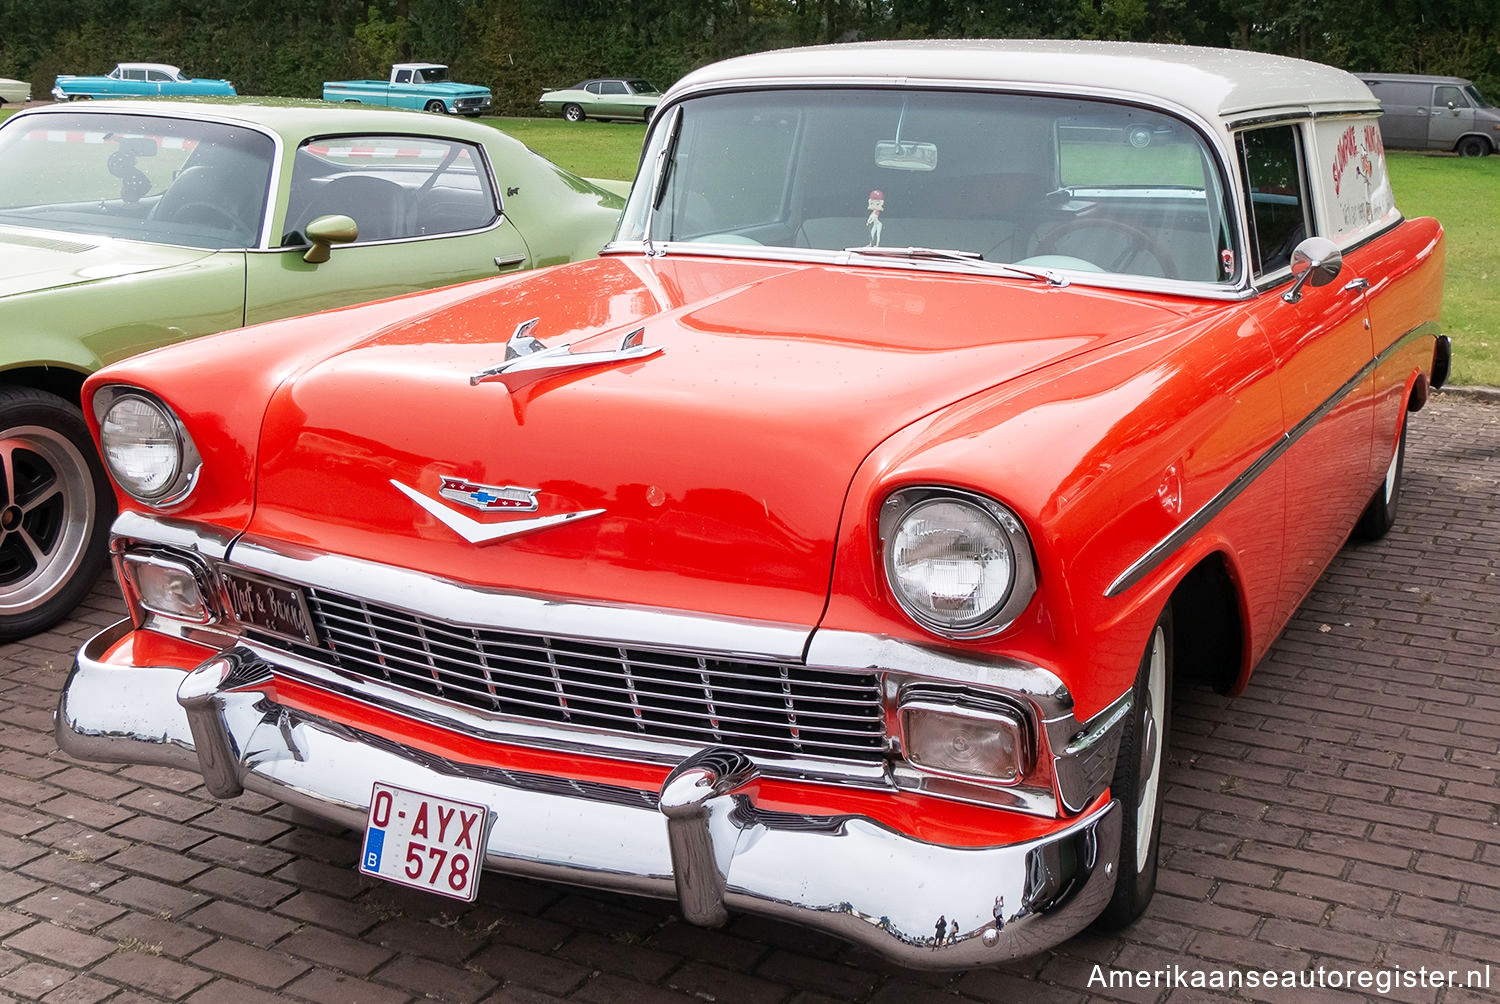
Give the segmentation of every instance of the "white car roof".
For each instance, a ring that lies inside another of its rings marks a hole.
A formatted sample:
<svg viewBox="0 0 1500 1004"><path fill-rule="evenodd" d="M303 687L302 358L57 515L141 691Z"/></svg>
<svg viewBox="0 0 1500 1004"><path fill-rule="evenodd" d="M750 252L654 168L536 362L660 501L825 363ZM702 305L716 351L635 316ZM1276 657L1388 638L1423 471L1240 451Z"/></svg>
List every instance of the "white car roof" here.
<svg viewBox="0 0 1500 1004"><path fill-rule="evenodd" d="M166 72L174 76L182 76L182 72L179 67L168 64L149 62L122 62L117 65L121 68L154 70L158 70Z"/></svg>
<svg viewBox="0 0 1500 1004"><path fill-rule="evenodd" d="M920 40L838 44L771 51L729 59L690 73L671 88L672 94L729 84L785 81L871 83L968 83L1142 99L1152 104L1173 103L1221 126L1271 113L1378 112L1379 104L1357 76L1322 64L1258 52L1187 46L1117 42L1045 40Z"/></svg>
<svg viewBox="0 0 1500 1004"><path fill-rule="evenodd" d="M392 64L394 69L418 69L436 68L447 69L446 64L441 64L426 62L412 62L408 63L398 63Z"/></svg>

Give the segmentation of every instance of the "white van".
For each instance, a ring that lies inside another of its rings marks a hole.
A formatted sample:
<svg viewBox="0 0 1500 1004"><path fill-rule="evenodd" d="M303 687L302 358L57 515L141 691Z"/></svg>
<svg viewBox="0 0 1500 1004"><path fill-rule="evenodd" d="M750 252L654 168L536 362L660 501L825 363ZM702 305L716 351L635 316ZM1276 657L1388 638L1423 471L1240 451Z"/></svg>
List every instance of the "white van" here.
<svg viewBox="0 0 1500 1004"><path fill-rule="evenodd" d="M1500 148L1500 111L1486 101L1471 81L1457 77L1403 74L1359 74L1360 78L1381 102L1384 113L1379 123L1386 148L1425 150L1451 150L1462 156L1484 156Z"/></svg>

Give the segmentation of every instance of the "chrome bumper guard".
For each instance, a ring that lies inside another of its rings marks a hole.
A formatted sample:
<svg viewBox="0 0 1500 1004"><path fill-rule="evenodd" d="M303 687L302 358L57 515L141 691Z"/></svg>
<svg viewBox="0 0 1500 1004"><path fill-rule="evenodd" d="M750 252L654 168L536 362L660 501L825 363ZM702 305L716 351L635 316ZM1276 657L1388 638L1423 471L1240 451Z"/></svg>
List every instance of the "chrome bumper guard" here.
<svg viewBox="0 0 1500 1004"><path fill-rule="evenodd" d="M80 651L59 703L55 734L62 750L84 760L154 764L197 771L217 798L252 790L353 828L363 829L374 781L489 806L497 817L486 847L486 866L496 871L678 901L686 920L721 925L730 909L760 914L827 931L912 968L961 968L1021 958L1062 942L1093 920L1113 894L1121 817L1115 801L1040 840L980 848L943 846L907 836L860 815L806 816L757 807L752 794L757 768L742 753L722 748L703 750L673 769L658 794L452 761L277 704L260 687L270 679L269 667L243 648L215 656L186 675L178 668L106 665L103 656L131 627L123 621L94 637Z"/></svg>

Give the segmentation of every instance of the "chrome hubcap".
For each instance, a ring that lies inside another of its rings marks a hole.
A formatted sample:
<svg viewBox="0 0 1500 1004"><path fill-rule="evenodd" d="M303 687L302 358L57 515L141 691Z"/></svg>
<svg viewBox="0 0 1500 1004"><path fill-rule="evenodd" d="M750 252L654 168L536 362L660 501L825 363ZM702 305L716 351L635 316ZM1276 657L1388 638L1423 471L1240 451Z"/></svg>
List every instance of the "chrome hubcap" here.
<svg viewBox="0 0 1500 1004"><path fill-rule="evenodd" d="M43 604L65 586L84 555L94 516L94 500L86 460L71 442L55 430L37 426L23 426L0 432L0 615L24 614Z"/></svg>

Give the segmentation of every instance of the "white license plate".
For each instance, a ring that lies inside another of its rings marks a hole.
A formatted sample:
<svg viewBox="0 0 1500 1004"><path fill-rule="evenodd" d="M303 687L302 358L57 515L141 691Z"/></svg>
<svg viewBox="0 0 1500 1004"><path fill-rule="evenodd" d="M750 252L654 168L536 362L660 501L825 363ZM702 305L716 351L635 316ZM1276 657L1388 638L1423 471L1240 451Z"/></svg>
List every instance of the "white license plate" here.
<svg viewBox="0 0 1500 1004"><path fill-rule="evenodd" d="M492 815L485 806L461 802L376 782L373 789L359 871L399 884L469 901L475 900Z"/></svg>

